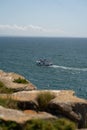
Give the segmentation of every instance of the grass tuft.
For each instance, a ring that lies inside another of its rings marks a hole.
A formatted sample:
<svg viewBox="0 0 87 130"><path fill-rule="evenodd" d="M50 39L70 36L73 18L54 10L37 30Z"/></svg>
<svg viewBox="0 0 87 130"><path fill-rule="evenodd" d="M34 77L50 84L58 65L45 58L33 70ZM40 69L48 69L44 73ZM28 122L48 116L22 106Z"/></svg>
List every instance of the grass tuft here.
<svg viewBox="0 0 87 130"><path fill-rule="evenodd" d="M28 84L29 82L25 79L19 77L18 79L14 79L13 83L14 82L17 83Z"/></svg>
<svg viewBox="0 0 87 130"><path fill-rule="evenodd" d="M55 95L49 92L42 92L44 93L39 93L36 100L37 100L37 101L39 105L39 110L42 111L46 110L49 102L56 97L55 96Z"/></svg>
<svg viewBox="0 0 87 130"><path fill-rule="evenodd" d="M20 109L18 106L18 102L14 100L11 99L10 96L6 99L0 98L0 106L6 107L7 108L16 109Z"/></svg>

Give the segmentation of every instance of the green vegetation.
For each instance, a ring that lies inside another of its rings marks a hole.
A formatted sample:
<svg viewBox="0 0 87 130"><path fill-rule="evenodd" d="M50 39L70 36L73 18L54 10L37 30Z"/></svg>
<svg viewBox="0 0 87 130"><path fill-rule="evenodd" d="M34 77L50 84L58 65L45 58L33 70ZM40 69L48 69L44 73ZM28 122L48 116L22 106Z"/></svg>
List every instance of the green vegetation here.
<svg viewBox="0 0 87 130"><path fill-rule="evenodd" d="M1 119L0 120L0 130L22 130L20 124L17 123L12 121L5 121Z"/></svg>
<svg viewBox="0 0 87 130"><path fill-rule="evenodd" d="M28 84L29 82L27 80L20 77L18 79L14 79L13 83L14 82L17 83Z"/></svg>
<svg viewBox="0 0 87 130"><path fill-rule="evenodd" d="M37 101L39 105L39 110L42 111L46 110L47 108L48 103L54 98L55 98L55 95L49 92L42 92L44 93L39 93L36 100L37 100Z"/></svg>
<svg viewBox="0 0 87 130"><path fill-rule="evenodd" d="M4 93L8 94L9 93L13 93L14 92L11 88L7 88L4 84L4 83L0 81L0 93Z"/></svg>
<svg viewBox="0 0 87 130"><path fill-rule="evenodd" d="M28 121L23 124L19 124L15 122L11 121L5 121L1 119L0 120L0 130L74 130L76 129L76 125L72 122L66 119L64 119L60 118L62 119L52 120L48 120L50 121L46 120L39 119L37 120L32 120ZM19 106L22 106L18 104L20 104L19 102L12 99L11 98L9 93L13 93L13 90L8 88L7 89L3 82L0 81L0 93L6 93L6 99L5 96L3 100L3 98L0 98L0 105L7 108L16 109L21 109L21 107ZM47 111L48 104L51 100L55 98L55 95L51 93L49 91L47 92L41 92L37 95L37 99L36 99L38 103L39 106L38 111ZM15 79L14 82L19 83L27 83L29 82L24 79L18 78L19 79Z"/></svg>
<svg viewBox="0 0 87 130"><path fill-rule="evenodd" d="M64 119L59 119L55 121L50 120L50 121L45 120L41 120L37 119L39 120L32 120L28 121L24 124L22 125L12 121L6 121L0 120L0 129L7 130L75 130L76 128L75 124L72 122L68 120Z"/></svg>
<svg viewBox="0 0 87 130"><path fill-rule="evenodd" d="M75 130L76 128L76 127L75 123L74 123L67 119L62 118L57 120L54 122L55 129L56 128L58 130Z"/></svg>
<svg viewBox="0 0 87 130"><path fill-rule="evenodd" d="M11 99L9 95L6 99L0 98L0 105L7 108L16 109L20 109L18 106L18 102L14 100Z"/></svg>

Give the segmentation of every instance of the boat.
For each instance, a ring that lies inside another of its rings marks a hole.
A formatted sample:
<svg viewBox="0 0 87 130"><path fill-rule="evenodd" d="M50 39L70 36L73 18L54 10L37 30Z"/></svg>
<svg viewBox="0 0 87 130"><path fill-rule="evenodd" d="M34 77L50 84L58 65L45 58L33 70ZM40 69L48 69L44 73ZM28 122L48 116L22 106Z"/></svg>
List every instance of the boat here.
<svg viewBox="0 0 87 130"><path fill-rule="evenodd" d="M52 66L53 64L46 59L40 59L36 61L36 64L39 66Z"/></svg>

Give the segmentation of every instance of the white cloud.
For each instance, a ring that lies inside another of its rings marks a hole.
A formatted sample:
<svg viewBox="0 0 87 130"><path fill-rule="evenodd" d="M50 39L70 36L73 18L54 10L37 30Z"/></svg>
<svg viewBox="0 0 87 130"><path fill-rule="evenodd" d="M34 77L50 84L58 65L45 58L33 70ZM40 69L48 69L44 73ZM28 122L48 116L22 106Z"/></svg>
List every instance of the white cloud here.
<svg viewBox="0 0 87 130"><path fill-rule="evenodd" d="M5 30L6 29L13 30L17 30L26 31L31 29L34 30L44 31L44 29L43 28L39 26L29 25L25 26L21 26L14 24L15 25L11 25L5 24L7 25L0 25L0 30Z"/></svg>
<svg viewBox="0 0 87 130"><path fill-rule="evenodd" d="M62 30L54 29L47 29L40 26L29 25L23 26L15 25L17 24L11 25L7 25L9 24L4 25L0 24L0 31L1 29L4 30L2 29L6 30L4 29L17 30L26 31L32 29L33 30L37 30L47 32L57 32L59 31L64 32Z"/></svg>
<svg viewBox="0 0 87 130"><path fill-rule="evenodd" d="M0 35L2 32L7 33L11 32L11 34L14 33L12 34L16 33L20 35L21 33L25 35L27 34L27 35L32 33L33 36L33 34L36 35L38 34L39 35L62 35L66 33L62 30L57 28L52 29L54 28L45 28L40 26L30 25L23 26L22 24L22 26L14 24L15 25L4 24L0 24Z"/></svg>
<svg viewBox="0 0 87 130"><path fill-rule="evenodd" d="M0 25L0 30L20 30L24 31L26 29L25 26L19 26L15 24L13 25L9 25L5 24L7 25Z"/></svg>

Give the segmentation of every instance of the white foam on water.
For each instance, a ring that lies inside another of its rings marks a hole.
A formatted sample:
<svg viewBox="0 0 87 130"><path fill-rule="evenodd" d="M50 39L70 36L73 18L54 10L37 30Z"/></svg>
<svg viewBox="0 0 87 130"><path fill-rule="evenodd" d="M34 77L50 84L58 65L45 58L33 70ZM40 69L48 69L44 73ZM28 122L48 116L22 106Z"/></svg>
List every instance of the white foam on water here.
<svg viewBox="0 0 87 130"><path fill-rule="evenodd" d="M70 70L83 71L87 71L87 68L80 68L68 67L55 65L53 65L50 67L57 68L58 68L66 70Z"/></svg>

